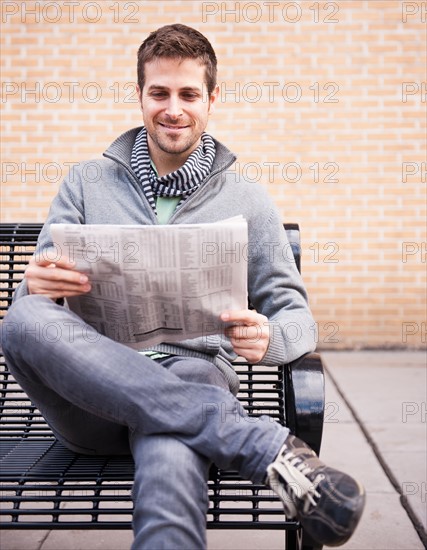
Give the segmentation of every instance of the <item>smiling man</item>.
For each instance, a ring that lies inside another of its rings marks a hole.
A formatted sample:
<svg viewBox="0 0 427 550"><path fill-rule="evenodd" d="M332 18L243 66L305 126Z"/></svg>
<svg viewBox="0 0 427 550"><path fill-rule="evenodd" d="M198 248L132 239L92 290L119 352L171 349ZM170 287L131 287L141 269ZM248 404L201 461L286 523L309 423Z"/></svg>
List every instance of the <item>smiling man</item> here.
<svg viewBox="0 0 427 550"><path fill-rule="evenodd" d="M53 202L34 254L3 325L2 345L9 368L48 421L57 438L74 451L90 454L132 453L135 462L134 503L134 549L198 549L206 547L207 475L212 461L222 468L233 467L245 478L268 485L281 497L287 516L297 517L318 544L341 545L352 535L364 507L364 491L352 477L324 465L305 443L266 416L247 421L246 413L235 397L239 382L230 362L238 355L267 366L292 361L315 349L313 321L307 302L306 292L294 263L271 251L285 249L288 244L279 214L260 186L237 180L230 168L237 159L225 146L204 131L217 99L216 58L210 42L196 30L177 24L164 27L150 34L138 50L138 90L144 125L122 134L97 162L103 177L94 183L89 163L82 162L63 182ZM42 252L51 246L50 225L54 223L97 224L168 224L212 222L241 214L247 219L250 245L248 273L248 293L255 310L224 311L220 317L231 324L227 334L172 343L167 342L137 352L95 332L61 304L64 298L87 293L91 287L87 274L79 273L68 258L62 257L52 265ZM62 336L54 340L38 340L34 327L54 323ZM298 326L300 336L288 338L286 326Z"/></svg>

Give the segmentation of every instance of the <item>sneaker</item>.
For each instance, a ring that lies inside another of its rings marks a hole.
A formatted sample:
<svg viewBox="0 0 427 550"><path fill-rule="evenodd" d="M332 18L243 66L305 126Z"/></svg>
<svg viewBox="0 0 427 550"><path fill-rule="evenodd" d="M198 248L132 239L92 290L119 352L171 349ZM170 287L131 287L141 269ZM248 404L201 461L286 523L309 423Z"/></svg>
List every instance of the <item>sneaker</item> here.
<svg viewBox="0 0 427 550"><path fill-rule="evenodd" d="M293 435L289 435L274 462L267 467L267 483L271 488L282 500L286 515L290 518L297 518L306 532L314 541L322 545L339 546L345 543L352 535L358 523L363 511L365 499L364 489L358 482L344 473L329 467L322 463L313 450L301 440Z"/></svg>

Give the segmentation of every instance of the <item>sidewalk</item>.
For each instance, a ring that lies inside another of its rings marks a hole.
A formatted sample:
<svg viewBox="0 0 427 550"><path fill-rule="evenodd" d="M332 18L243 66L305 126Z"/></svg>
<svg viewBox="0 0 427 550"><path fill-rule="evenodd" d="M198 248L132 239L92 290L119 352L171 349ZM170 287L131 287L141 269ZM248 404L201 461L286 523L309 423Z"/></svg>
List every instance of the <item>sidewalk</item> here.
<svg viewBox="0 0 427 550"><path fill-rule="evenodd" d="M352 539L341 548L351 550L416 550L425 548L414 525L420 530L427 528L426 509L426 384L426 352L362 351L358 352L323 352L322 356L327 369L325 425L321 457L326 463L351 473L363 483L367 492L367 504L361 523ZM126 550L131 546L132 534L127 531L71 531L1 531L0 536L0 550ZM208 531L209 550L272 550L284 548L284 533L268 531Z"/></svg>

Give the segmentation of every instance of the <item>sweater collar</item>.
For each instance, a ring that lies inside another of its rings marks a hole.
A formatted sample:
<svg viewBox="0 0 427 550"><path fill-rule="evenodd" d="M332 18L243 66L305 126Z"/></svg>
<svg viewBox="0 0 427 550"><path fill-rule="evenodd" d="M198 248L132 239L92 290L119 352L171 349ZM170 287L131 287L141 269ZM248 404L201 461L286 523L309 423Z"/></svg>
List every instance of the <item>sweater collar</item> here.
<svg viewBox="0 0 427 550"><path fill-rule="evenodd" d="M120 162L128 167L129 170L132 170L131 165L131 158L132 150L136 137L142 128L141 126L127 131L118 137L106 150L103 154L104 156ZM212 173L223 171L236 161L236 156L225 146L214 138L216 153L212 168Z"/></svg>

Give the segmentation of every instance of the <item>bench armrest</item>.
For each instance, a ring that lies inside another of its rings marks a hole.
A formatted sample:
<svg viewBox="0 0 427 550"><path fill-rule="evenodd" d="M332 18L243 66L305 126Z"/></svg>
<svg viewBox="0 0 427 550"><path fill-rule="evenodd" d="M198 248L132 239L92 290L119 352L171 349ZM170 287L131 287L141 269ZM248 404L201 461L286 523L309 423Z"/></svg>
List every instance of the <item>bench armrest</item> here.
<svg viewBox="0 0 427 550"><path fill-rule="evenodd" d="M324 382L324 370L321 358L318 353L311 353L283 366L284 395L285 399L284 407L286 416L286 424L292 433L304 441L319 455L322 436L325 403Z"/></svg>

